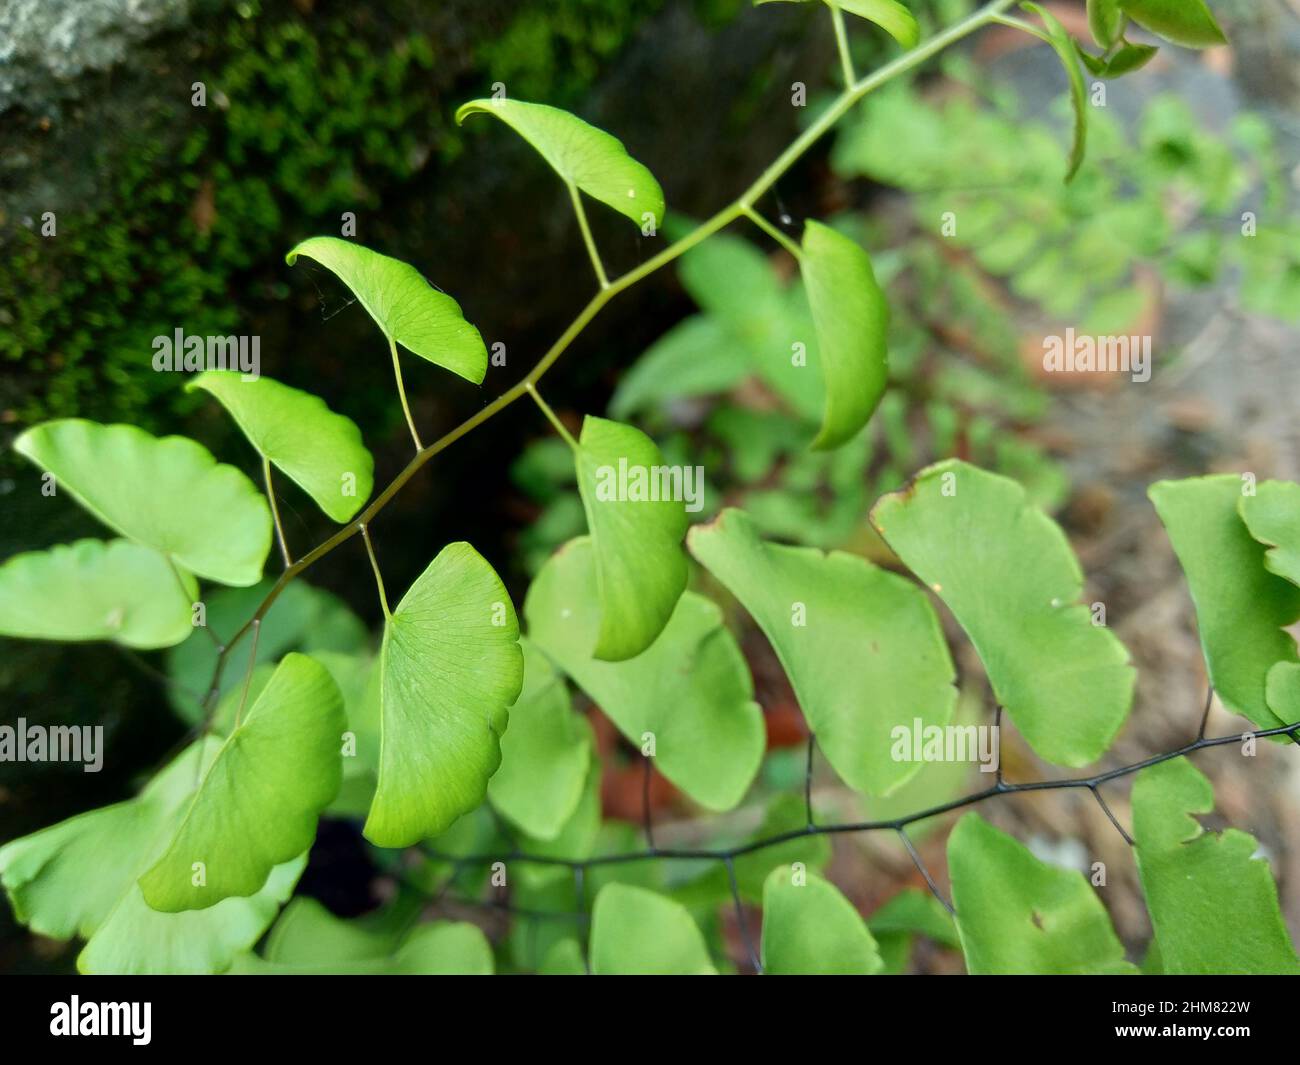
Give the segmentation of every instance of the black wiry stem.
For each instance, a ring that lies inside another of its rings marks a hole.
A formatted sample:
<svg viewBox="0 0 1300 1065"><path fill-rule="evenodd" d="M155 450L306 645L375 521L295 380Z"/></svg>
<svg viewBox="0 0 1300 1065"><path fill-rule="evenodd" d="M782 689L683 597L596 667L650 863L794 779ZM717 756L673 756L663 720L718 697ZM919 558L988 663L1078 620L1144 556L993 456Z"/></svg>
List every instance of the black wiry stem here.
<svg viewBox="0 0 1300 1065"><path fill-rule="evenodd" d="M1204 738L1212 706L1214 693L1214 689L1213 685L1208 685L1204 707L1198 731L1198 738Z"/></svg>
<svg viewBox="0 0 1300 1065"><path fill-rule="evenodd" d="M651 786L653 767L652 759L646 755L644 759L644 770L642 786L642 808L643 830L649 854L656 854L657 850L654 842L651 806Z"/></svg>
<svg viewBox="0 0 1300 1065"><path fill-rule="evenodd" d="M426 845L421 849L431 857L464 865L490 864L497 861L520 862L572 869L579 896L576 911L549 911L521 910L495 900L457 899L459 903L491 910L506 910L523 918L577 921L581 927L589 922L583 886L590 868L656 859L692 861L711 860L724 863L746 950L755 972L763 971L745 917L734 870L735 859L810 835L833 835L888 831L896 832L935 898L955 917L955 909L938 888L907 833L909 825L1002 796L1023 792L1086 788L1092 793L1117 829L1131 846L1133 842L1098 791L1101 785L1158 764L1206 749L1240 743L1245 737L1264 738L1282 735L1300 743L1300 721L1291 725L1210 738L1203 736L1177 749L1087 777L1008 784L1004 782L910 814L884 820L804 826L728 848L710 849L656 848L577 859L532 855L514 849L508 854L446 855ZM590 962L584 955L584 963L590 973Z"/></svg>
<svg viewBox="0 0 1300 1065"><path fill-rule="evenodd" d="M510 861L573 868L622 864L655 858L667 860L711 860L723 862L811 835L835 835L885 831L898 833L911 825L996 798L1020 793L1085 788L1093 791L1103 784L1135 774L1143 769L1203 750L1236 744L1248 737L1259 739L1280 736L1295 738L1300 731L1300 721L1290 725L1213 737L1201 737L1180 747L1133 763L1085 777L994 785L909 814L883 820L821 824L784 831L729 848L656 848L575 859L514 852L505 855L488 853L458 857L465 864L489 864L495 861ZM425 853L437 859L451 860L451 856L425 846Z"/></svg>
<svg viewBox="0 0 1300 1065"><path fill-rule="evenodd" d="M921 874L934 897L955 917L955 910L953 906L939 889L933 877L924 863L906 831L903 827L898 827L897 832L916 868Z"/></svg>
<svg viewBox="0 0 1300 1065"><path fill-rule="evenodd" d="M1116 829L1131 848L1136 843L1119 821L1097 787L1093 786L1090 790L1103 811Z"/></svg>
<svg viewBox="0 0 1300 1065"><path fill-rule="evenodd" d="M995 776L995 783L1000 789L1004 784L1004 774L1001 756L1001 722L1003 711L1003 705L999 702L995 707L994 728L998 743L998 758Z"/></svg>
<svg viewBox="0 0 1300 1065"><path fill-rule="evenodd" d="M739 930L754 973L761 975L763 971L762 964L751 937L744 907L739 891L734 865L734 860L728 857L725 861L734 907L736 912Z"/></svg>
<svg viewBox="0 0 1300 1065"><path fill-rule="evenodd" d="M814 734L810 733L808 739L805 778L805 796L806 825L809 830L815 828L815 822L812 801L812 789L815 746L816 742Z"/></svg>

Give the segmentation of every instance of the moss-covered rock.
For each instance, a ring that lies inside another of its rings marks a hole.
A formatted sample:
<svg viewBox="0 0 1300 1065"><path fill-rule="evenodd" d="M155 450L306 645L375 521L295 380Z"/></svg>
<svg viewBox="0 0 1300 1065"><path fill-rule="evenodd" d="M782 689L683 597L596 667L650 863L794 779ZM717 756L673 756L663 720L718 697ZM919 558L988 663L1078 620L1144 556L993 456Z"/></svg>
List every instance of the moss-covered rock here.
<svg viewBox="0 0 1300 1065"><path fill-rule="evenodd" d="M9 267L0 277L0 360L9 364L0 387L0 420L19 424L67 414L153 423L187 403L170 378L146 372L153 337L181 326L189 333L249 332L257 301L276 294L247 289L247 273L280 256L288 234L309 231L348 212L372 210L417 173L432 174L461 151L461 134L451 121L454 87L505 81L513 93L565 103L582 94L605 61L662 0L429 4L407 0L383 5L273 0L194 5L156 0L148 4L84 3L64 15L66 47L43 52L23 46L53 31L41 23L57 15L58 2L22 15L30 0L14 0L0 10L23 28L0 89L14 135L1 171L10 192L0 216L0 252Z"/></svg>

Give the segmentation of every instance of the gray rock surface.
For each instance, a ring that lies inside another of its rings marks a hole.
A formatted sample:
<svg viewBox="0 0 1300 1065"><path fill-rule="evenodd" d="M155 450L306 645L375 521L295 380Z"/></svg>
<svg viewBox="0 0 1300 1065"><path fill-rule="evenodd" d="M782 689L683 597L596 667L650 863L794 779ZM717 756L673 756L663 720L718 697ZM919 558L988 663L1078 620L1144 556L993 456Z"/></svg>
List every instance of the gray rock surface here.
<svg viewBox="0 0 1300 1065"><path fill-rule="evenodd" d="M192 0L0 0L0 114L19 104L36 113L52 109L74 89L75 80L86 71L104 71L125 59L134 45L162 31L182 25L190 15Z"/></svg>

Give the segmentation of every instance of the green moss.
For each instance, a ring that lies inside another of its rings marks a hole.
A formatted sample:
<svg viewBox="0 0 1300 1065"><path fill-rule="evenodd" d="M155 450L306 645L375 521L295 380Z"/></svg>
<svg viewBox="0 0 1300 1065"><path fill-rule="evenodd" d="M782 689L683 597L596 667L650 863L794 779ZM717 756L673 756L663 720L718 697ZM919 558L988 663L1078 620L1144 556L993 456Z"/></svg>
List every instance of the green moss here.
<svg viewBox="0 0 1300 1065"><path fill-rule="evenodd" d="M525 99L541 99L551 94L566 99L578 94L595 79L605 62L625 43L630 27L662 6L662 0L570 0L566 3L522 11L500 37L483 43L478 50L479 64L492 80L506 84L510 95Z"/></svg>

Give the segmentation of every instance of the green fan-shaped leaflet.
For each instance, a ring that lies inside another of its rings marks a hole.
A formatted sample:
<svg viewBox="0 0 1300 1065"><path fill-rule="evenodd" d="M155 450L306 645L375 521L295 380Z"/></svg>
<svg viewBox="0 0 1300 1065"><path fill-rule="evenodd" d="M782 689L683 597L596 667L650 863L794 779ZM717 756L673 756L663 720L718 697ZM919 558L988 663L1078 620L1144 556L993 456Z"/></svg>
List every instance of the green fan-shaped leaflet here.
<svg viewBox="0 0 1300 1065"><path fill-rule="evenodd" d="M1285 926L1267 859L1256 857L1259 843L1249 834L1230 828L1222 832L1207 832L1195 818L1214 811L1214 792L1209 780L1183 757L1143 769L1136 777L1132 792L1133 826L1138 869L1152 922L1164 973L1175 975L1204 974L1300 974L1300 963ZM1300 691L1298 687L1293 708L1300 720Z"/></svg>
<svg viewBox="0 0 1300 1065"><path fill-rule="evenodd" d="M936 616L923 591L913 583L854 555L763 542L753 521L743 511L727 509L711 524L693 526L688 540L691 553L740 600L766 634L789 677L820 748L842 778L855 789L871 794L886 794L917 773L922 762L895 760L892 739L897 727L911 732L916 718L925 726L949 724L956 702L953 665Z"/></svg>
<svg viewBox="0 0 1300 1065"><path fill-rule="evenodd" d="M227 971L240 953L249 950L263 934L285 901L289 898L308 861L305 854L274 868L261 888L250 897L230 897L206 909L164 914L148 906L138 885L133 886L81 952L77 962L79 970L88 974L213 974Z"/></svg>
<svg viewBox="0 0 1300 1065"><path fill-rule="evenodd" d="M887 336L889 308L866 253L855 241L814 220L807 221L802 244L801 270L814 322L825 388L825 406L821 429L811 445L816 449L833 449L855 436L866 424L883 396L888 380Z"/></svg>
<svg viewBox="0 0 1300 1065"><path fill-rule="evenodd" d="M1086 10L1090 31L1097 45L1103 49L1109 49L1120 37L1124 28L1125 17L1120 8L1118 0L1086 0Z"/></svg>
<svg viewBox="0 0 1300 1065"><path fill-rule="evenodd" d="M349 419L330 410L321 398L262 376L248 381L235 371L207 371L188 383L187 390L202 389L213 395L233 417L256 450L306 491L328 516L339 523L350 520L370 496L373 486L373 458L363 444L359 428Z"/></svg>
<svg viewBox="0 0 1300 1065"><path fill-rule="evenodd" d="M1126 15L1145 28L1175 43L1194 48L1203 48L1227 43L1222 30L1214 18L1204 0L1118 0L1119 6Z"/></svg>
<svg viewBox="0 0 1300 1065"><path fill-rule="evenodd" d="M106 542L87 539L41 551L26 552L12 557L0 565L0 635L25 638L69 641L110 640L130 648L149 649L173 646L192 634L192 606L198 595L197 585L187 573L179 582L166 558L150 547L124 540Z"/></svg>
<svg viewBox="0 0 1300 1065"><path fill-rule="evenodd" d="M919 24L905 5L896 0L826 0L826 3L878 25L906 49L914 48L919 40ZM754 0L756 5L770 2L774 0Z"/></svg>
<svg viewBox="0 0 1300 1065"><path fill-rule="evenodd" d="M520 847L532 855L568 861L582 861L593 855L601 827L602 810L601 801L601 767L598 759L593 758L581 784L578 800L571 814L550 839L533 836L522 836ZM536 886L558 873L562 874L568 871L550 866L524 863L518 871L517 883L530 886ZM594 737L585 719L581 724L588 744L594 746Z"/></svg>
<svg viewBox="0 0 1300 1065"><path fill-rule="evenodd" d="M917 773L887 796L866 798L860 808L861 819L873 821L888 820L908 815L918 810L942 805L989 783L991 773L996 770L995 760L1001 757L1001 735L981 726L988 726L988 714L982 685L969 683L965 690L960 691L951 726L953 731L944 737L943 760L925 762ZM918 822L908 829L914 842L934 833L943 834L951 825L942 817ZM916 756L913 746L918 737L914 733L906 744L900 741L898 754ZM947 736L954 739L953 758L947 756ZM923 733L919 738L921 753L925 751L927 737ZM959 737L965 751L959 751L955 745Z"/></svg>
<svg viewBox="0 0 1300 1065"><path fill-rule="evenodd" d="M509 707L521 692L524 671L517 619L504 585L488 563L466 542L446 545L410 588L386 622L378 666L380 691L380 745L377 789L363 833L380 847L404 847L446 831L458 817L482 804L489 780L501 762L500 737L506 727Z"/></svg>
<svg viewBox="0 0 1300 1065"><path fill-rule="evenodd" d="M1266 679L1266 700L1273 714L1280 720L1289 725L1300 722L1300 664L1289 662L1278 662L1271 667Z"/></svg>
<svg viewBox="0 0 1300 1065"><path fill-rule="evenodd" d="M1083 575L1063 531L1045 513L1029 504L1023 488L1014 481L953 459L926 468L902 491L882 497L872 512L872 524L904 563L946 603L976 646L998 699L1030 745L1046 760L1077 767L1097 759L1109 746L1129 713L1135 677L1125 648L1109 629L1093 624L1089 609L1079 602Z"/></svg>
<svg viewBox="0 0 1300 1065"><path fill-rule="evenodd" d="M713 810L729 809L742 799L757 770L766 744L761 712L753 700L753 686L745 662L716 605L689 591L683 594L665 629L647 651L624 662L603 662L590 654L600 617L591 541L581 537L562 547L545 565L531 584L524 606L531 641L593 699L638 749L653 735L655 764L665 776L699 803Z"/></svg>
<svg viewBox="0 0 1300 1065"><path fill-rule="evenodd" d="M879 972L883 964L874 939L860 915L835 886L813 873L784 866L773 870L764 884L761 955L764 972L770 975L869 975Z"/></svg>
<svg viewBox="0 0 1300 1065"><path fill-rule="evenodd" d="M207 908L231 896L252 896L263 886L272 868L311 848L319 815L337 795L343 777L340 750L347 725L338 688L327 670L306 655L290 654L283 660L209 766L166 851L139 881L147 902L153 909L168 912ZM203 876L194 875L201 864Z"/></svg>
<svg viewBox="0 0 1300 1065"><path fill-rule="evenodd" d="M1137 44L1125 44L1105 63L1104 68L1100 73L1109 78L1117 78L1143 68L1155 57L1159 50L1156 46ZM1085 64L1091 66L1086 59ZM1080 52L1082 58L1084 53Z"/></svg>
<svg viewBox="0 0 1300 1065"><path fill-rule="evenodd" d="M555 670L549 660L526 640L520 639L524 660L524 686L510 713L509 726L501 740L501 764L488 783L488 795L494 807L531 837L553 840L577 808L592 756L591 734L584 720L574 712L564 679Z"/></svg>
<svg viewBox="0 0 1300 1065"><path fill-rule="evenodd" d="M285 256L291 266L301 254L330 269L348 286L386 336L393 343L472 382L481 384L487 369L487 350L477 329L465 320L455 299L433 287L414 266L348 241L332 237L312 237L300 243Z"/></svg>
<svg viewBox="0 0 1300 1065"><path fill-rule="evenodd" d="M538 975L586 975L586 969L580 945L573 939L562 939L554 944L547 952L538 970Z"/></svg>
<svg viewBox="0 0 1300 1065"><path fill-rule="evenodd" d="M24 432L14 443L14 449L54 476L58 491L66 491L91 513L121 535L156 549L196 575L229 585L246 586L258 582L271 541L271 515L265 499L248 478L234 467L220 464L198 442L179 436L158 438L130 425L103 425L77 418L42 423Z"/></svg>
<svg viewBox="0 0 1300 1065"><path fill-rule="evenodd" d="M40 934L64 940L75 936L89 940L78 960L78 968L89 973L199 973L224 971L238 952L248 950L267 928L279 907L290 894L305 863L305 855L277 867L257 894L250 898L230 898L205 910L174 914L157 912L147 906L136 880L154 862L171 839L204 770L220 749L220 742L208 738L188 748L154 778L137 797L74 817L0 847L0 878L18 920Z"/></svg>
<svg viewBox="0 0 1300 1065"><path fill-rule="evenodd" d="M382 957L393 952L414 920L419 917L420 901L415 892L399 892L389 903L359 918L347 920L336 916L314 898L299 895L285 907L267 937L262 953L267 962L308 967L337 962Z"/></svg>
<svg viewBox="0 0 1300 1065"><path fill-rule="evenodd" d="M716 975L702 935L688 911L678 903L654 892L630 885L614 883L601 889L594 904L591 923L591 968L595 975Z"/></svg>
<svg viewBox="0 0 1300 1065"><path fill-rule="evenodd" d="M1287 724L1269 709L1266 697L1266 677L1275 663L1300 661L1294 638L1282 629L1300 619L1300 588L1269 571L1265 547L1254 538L1237 510L1242 497L1242 480L1232 474L1156 482L1148 493L1162 521L1185 574L1195 609L1200 639L1211 683L1223 704L1263 728Z"/></svg>
<svg viewBox="0 0 1300 1065"><path fill-rule="evenodd" d="M958 931L968 970L972 975L993 974L1047 975L1136 973L1136 969L1126 959L1105 908L1081 874L1042 862L1012 837L991 826L973 812L960 819L949 838L948 856Z"/></svg>
<svg viewBox="0 0 1300 1065"><path fill-rule="evenodd" d="M578 485L591 535L601 608L599 633L593 645L595 657L614 662L631 658L648 648L663 629L688 581L688 563L681 544L688 523L682 499L684 469L667 466L655 443L637 428L587 415L575 457ZM676 498L672 490L674 471L678 478Z"/></svg>
<svg viewBox="0 0 1300 1065"><path fill-rule="evenodd" d="M1238 511L1253 538L1268 548L1264 556L1264 566L1273 573L1300 587L1300 485L1292 482L1267 481L1258 485L1254 495L1241 495L1237 503Z"/></svg>
<svg viewBox="0 0 1300 1065"><path fill-rule="evenodd" d="M546 105L502 98L468 101L457 110L455 117L459 125L470 115L478 113L492 115L511 127L535 149L566 184L578 188L642 226L646 214L652 217L656 229L662 224L665 206L662 190L649 169L629 156L620 140L565 111Z"/></svg>

